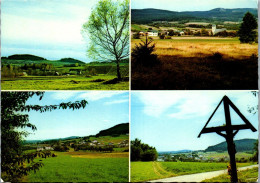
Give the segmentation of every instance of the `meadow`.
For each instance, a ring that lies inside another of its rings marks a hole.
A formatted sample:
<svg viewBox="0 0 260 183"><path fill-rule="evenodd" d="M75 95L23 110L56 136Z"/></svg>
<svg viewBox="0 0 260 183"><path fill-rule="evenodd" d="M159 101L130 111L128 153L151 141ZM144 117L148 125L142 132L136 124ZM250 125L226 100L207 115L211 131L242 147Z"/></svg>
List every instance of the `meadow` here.
<svg viewBox="0 0 260 183"><path fill-rule="evenodd" d="M240 44L238 38L201 37L183 37L173 37L170 39L158 39L158 37L153 38L153 42L155 43L155 49L154 54L157 54L160 61L159 65L152 67L141 67L132 62L132 80L131 84L132 88L137 90L142 89L180 89L184 90L189 89L257 89L257 81L258 77L257 72L258 44ZM131 44L133 48L142 41L139 39L132 39Z"/></svg>
<svg viewBox="0 0 260 183"><path fill-rule="evenodd" d="M253 168L251 169L244 170L242 171L238 171L238 176L239 182L257 182L258 178L258 168ZM224 174L219 176L218 176L211 179L207 179L202 182L230 182L230 176L226 174Z"/></svg>
<svg viewBox="0 0 260 183"><path fill-rule="evenodd" d="M195 162L131 162L131 181L134 182L139 182L153 180L164 178L191 174L195 173L208 172L218 170L222 170L226 169L228 164L226 163L217 163ZM237 163L237 167L248 166L252 164L253 163Z"/></svg>
<svg viewBox="0 0 260 183"><path fill-rule="evenodd" d="M35 161L43 160L44 166L38 171L32 172L26 177L21 181L26 182L109 182L128 182L128 153L90 153L81 151L83 152L53 152L58 156L44 159L39 159Z"/></svg>
<svg viewBox="0 0 260 183"><path fill-rule="evenodd" d="M124 90L128 89L129 85L129 84L128 80L116 83L110 83L112 84L108 83L116 77L112 75L104 75L100 74L100 75L88 77L80 76L26 76L14 78L2 78L1 82L1 86L2 90L58 90Z"/></svg>

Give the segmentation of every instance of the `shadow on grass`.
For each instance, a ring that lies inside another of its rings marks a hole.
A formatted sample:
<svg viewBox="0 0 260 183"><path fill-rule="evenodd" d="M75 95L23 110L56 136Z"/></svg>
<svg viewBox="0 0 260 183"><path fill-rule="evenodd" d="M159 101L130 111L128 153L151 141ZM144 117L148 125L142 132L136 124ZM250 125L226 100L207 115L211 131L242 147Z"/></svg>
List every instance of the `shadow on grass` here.
<svg viewBox="0 0 260 183"><path fill-rule="evenodd" d="M231 58L227 59L216 54L212 56L186 58L174 56L159 56L161 63L159 66L151 67L141 67L132 63L132 76L131 87L135 90L167 90L171 89L184 90L222 90L226 89L237 90L251 90L259 88L258 87L257 58L252 57L247 59L236 60Z"/></svg>

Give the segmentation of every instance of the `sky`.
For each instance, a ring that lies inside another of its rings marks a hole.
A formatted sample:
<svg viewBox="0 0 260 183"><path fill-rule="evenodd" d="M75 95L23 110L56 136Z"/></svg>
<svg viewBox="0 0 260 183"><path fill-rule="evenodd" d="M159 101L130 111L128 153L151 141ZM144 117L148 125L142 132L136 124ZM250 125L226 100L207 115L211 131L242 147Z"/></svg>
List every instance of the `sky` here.
<svg viewBox="0 0 260 183"><path fill-rule="evenodd" d="M131 0L131 9L136 9L153 8L166 10L177 11L205 11L210 10L216 8L229 8L227 9L236 8L257 8L257 0L159 0Z"/></svg>
<svg viewBox="0 0 260 183"><path fill-rule="evenodd" d="M62 138L72 136L81 136L96 135L100 131L114 126L121 123L125 123L129 122L129 96L128 92L116 91L100 91L78 92L63 91L61 92L45 92L43 99L40 102L38 97L30 98L26 104L49 105L58 104L62 102L77 101L85 99L88 103L85 109L74 110L70 109L63 110L61 109L43 113L32 111L29 112L29 122L37 126L37 130L33 132L29 129L25 130L32 133L25 140L40 140L58 138Z"/></svg>
<svg viewBox="0 0 260 183"><path fill-rule="evenodd" d="M8 56L14 54L32 54L52 60L58 60L58 59L70 57L81 60L85 62L93 61L86 56L86 48L88 40L83 39L81 33L82 25L87 21L93 7L96 5L97 0L43 0L45 1L37 0L2 0L1 5L1 56Z"/></svg>
<svg viewBox="0 0 260 183"><path fill-rule="evenodd" d="M258 103L258 98L253 96L251 92L247 91L149 91L145 92L139 91L131 91L131 141L136 138L140 139L151 146L156 147L157 151L197 150L203 150L211 145L215 145L224 141L224 138L214 133L202 134L199 139L198 136L200 132L224 95L227 95L230 99L238 108L241 112L251 123L258 130L258 115L247 112L248 106L256 106ZM225 123L223 105L222 103L207 127L220 126ZM252 138L257 139L258 137L258 132L253 132L250 130L240 130L234 139ZM231 108L231 118L232 124L243 124L243 122Z"/></svg>

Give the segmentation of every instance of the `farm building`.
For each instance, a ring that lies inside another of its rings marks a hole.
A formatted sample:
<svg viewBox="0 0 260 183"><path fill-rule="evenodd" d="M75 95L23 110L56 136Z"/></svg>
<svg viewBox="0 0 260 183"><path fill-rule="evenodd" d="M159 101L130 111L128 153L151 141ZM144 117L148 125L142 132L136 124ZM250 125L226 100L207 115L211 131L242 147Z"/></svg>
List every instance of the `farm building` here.
<svg viewBox="0 0 260 183"><path fill-rule="evenodd" d="M158 31L154 30L149 30L148 32L148 36L158 36Z"/></svg>
<svg viewBox="0 0 260 183"><path fill-rule="evenodd" d="M215 24L213 24L212 27L212 31L213 35L214 35L220 32L226 31L226 28L218 29L217 28Z"/></svg>

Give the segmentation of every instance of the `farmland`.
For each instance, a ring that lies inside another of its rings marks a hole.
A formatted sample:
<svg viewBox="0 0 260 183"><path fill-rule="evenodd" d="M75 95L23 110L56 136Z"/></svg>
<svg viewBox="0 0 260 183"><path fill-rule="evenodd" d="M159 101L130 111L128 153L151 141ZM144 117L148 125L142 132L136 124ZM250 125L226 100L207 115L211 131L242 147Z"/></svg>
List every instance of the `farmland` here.
<svg viewBox="0 0 260 183"><path fill-rule="evenodd" d="M3 58L2 61L2 70L1 74L2 76L1 85L2 89L7 90L125 90L129 88L129 65L127 60L120 64L120 70L122 81L118 81L117 78L116 63L112 62L94 62L86 63L70 58L63 59L55 61L45 60L42 57L42 60L18 60ZM31 56L30 59L35 59L36 56Z"/></svg>
<svg viewBox="0 0 260 183"><path fill-rule="evenodd" d="M131 162L131 181L136 182L138 182L152 180L163 178L190 174L195 173L208 172L210 171L226 169L227 165L227 163L216 163L196 162ZM253 163L237 163L237 167L247 166Z"/></svg>
<svg viewBox="0 0 260 183"><path fill-rule="evenodd" d="M158 59L160 60L160 64L153 67L141 67L132 62L132 89L191 89L257 89L257 66L258 44L240 44L238 38L201 37L192 37L182 36L180 37L173 37L170 39L158 39L158 37L154 37L155 49L154 54L158 55ZM139 39L132 39L132 48L142 40Z"/></svg>
<svg viewBox="0 0 260 183"><path fill-rule="evenodd" d="M40 171L32 172L21 181L28 182L101 182L105 182L109 181L114 182L128 182L129 166L129 150L128 143L129 135L114 135L112 136L103 136L97 137L93 136L83 137L75 137L64 140L53 139L35 143L28 143L24 145L24 148L30 150L24 150L24 153L30 153L41 150L40 148L49 147L56 157L50 157L45 159L41 158L37 158L34 162L41 162L45 165L38 170ZM106 147L111 147L111 150L105 150Z"/></svg>
<svg viewBox="0 0 260 183"><path fill-rule="evenodd" d="M41 161L45 164L40 170L35 173L31 172L28 176L24 178L23 182L105 182L109 181L114 182L128 182L128 153L108 153L109 155L105 153L93 153L83 152L79 153L75 152L55 152L57 155L57 157L45 159Z"/></svg>

